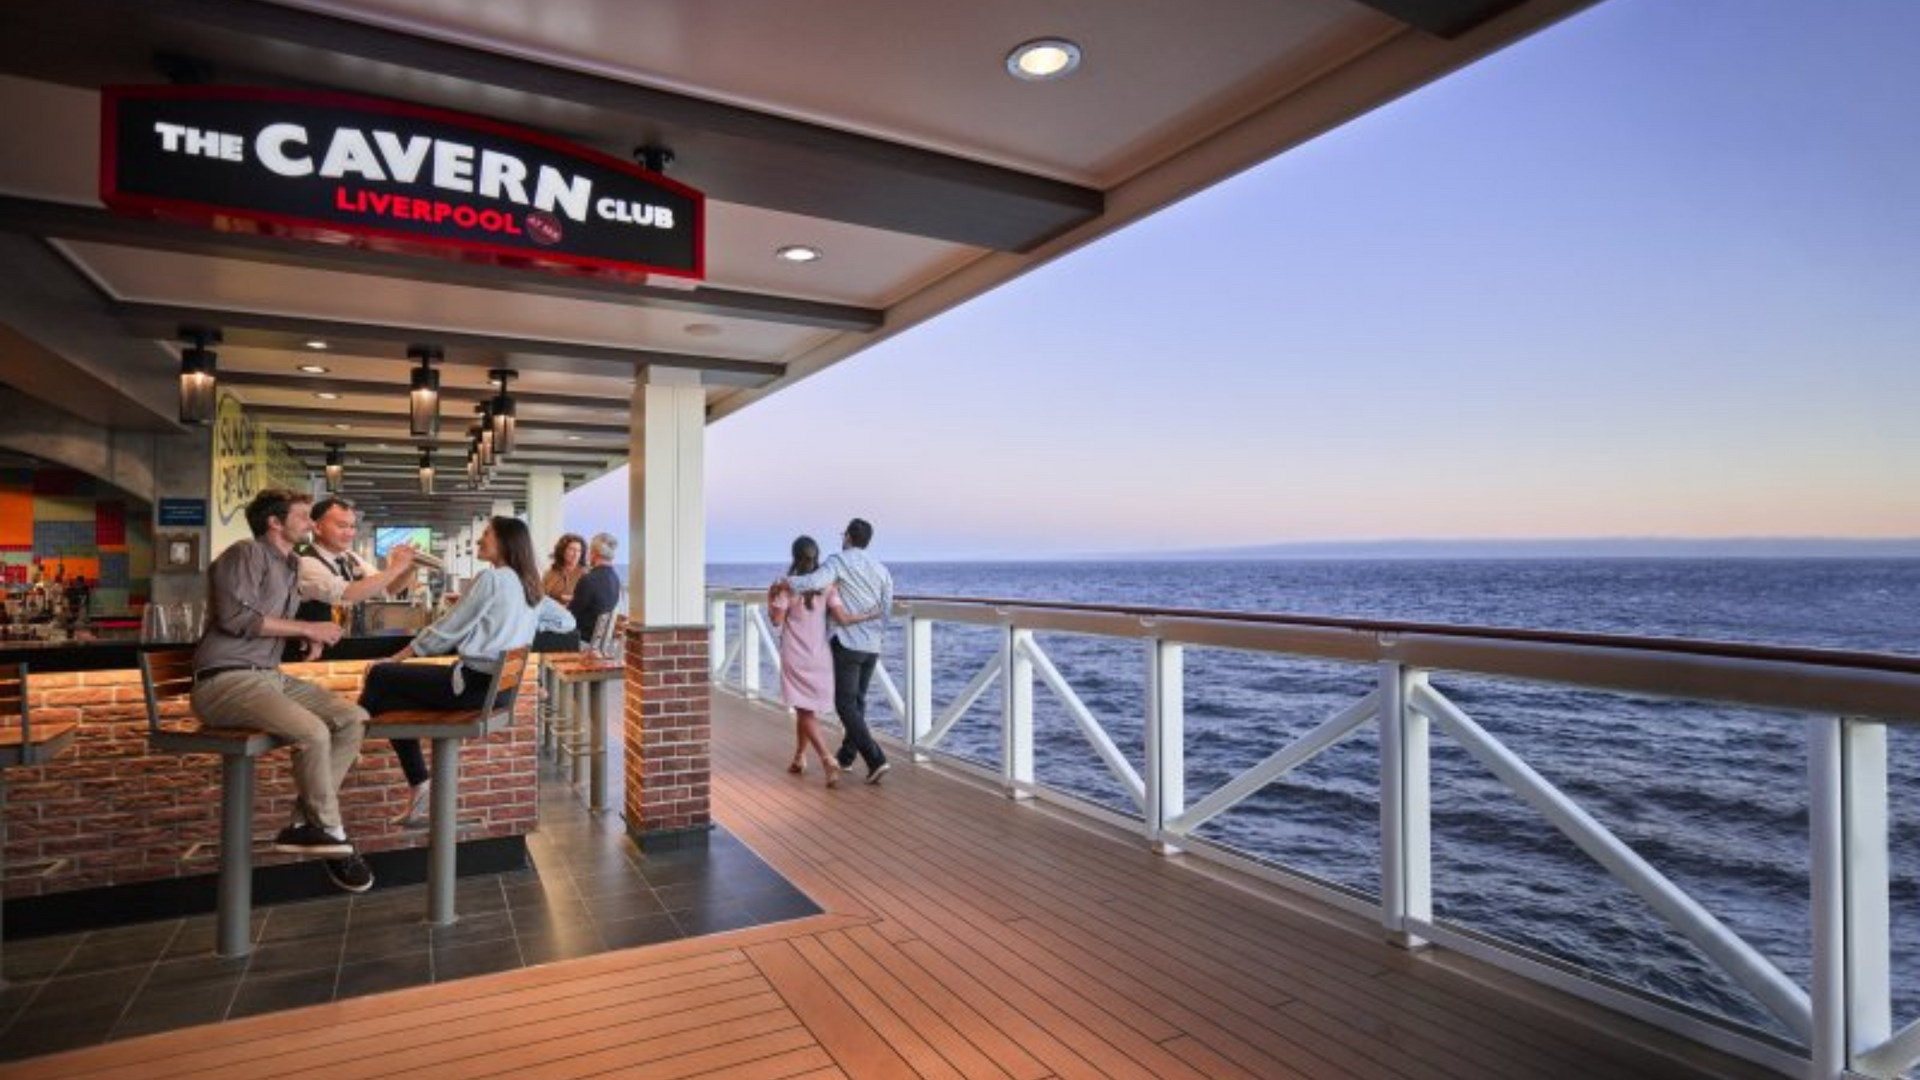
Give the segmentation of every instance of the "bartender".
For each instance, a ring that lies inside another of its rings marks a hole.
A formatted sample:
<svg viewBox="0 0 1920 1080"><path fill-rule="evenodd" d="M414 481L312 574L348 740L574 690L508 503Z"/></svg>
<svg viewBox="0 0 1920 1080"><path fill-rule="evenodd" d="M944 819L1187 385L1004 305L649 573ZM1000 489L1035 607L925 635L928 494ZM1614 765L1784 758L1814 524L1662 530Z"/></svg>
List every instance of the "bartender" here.
<svg viewBox="0 0 1920 1080"><path fill-rule="evenodd" d="M299 550L298 593L302 602L294 618L309 621L329 621L335 606L355 603L372 598L403 593L415 581L414 550L410 545L397 545L389 551L385 570L375 570L351 550L357 531L357 511L349 500L331 496L314 505L312 539Z"/></svg>

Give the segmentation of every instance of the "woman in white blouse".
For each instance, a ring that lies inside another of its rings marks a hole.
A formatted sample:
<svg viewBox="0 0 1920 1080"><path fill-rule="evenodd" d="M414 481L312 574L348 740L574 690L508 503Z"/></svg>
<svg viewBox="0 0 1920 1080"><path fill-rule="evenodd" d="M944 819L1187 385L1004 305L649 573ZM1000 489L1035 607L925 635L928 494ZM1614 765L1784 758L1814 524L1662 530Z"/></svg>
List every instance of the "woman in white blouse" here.
<svg viewBox="0 0 1920 1080"><path fill-rule="evenodd" d="M475 577L456 606L421 632L389 661L368 668L359 703L372 715L412 709L461 710L481 708L500 653L529 645L539 630L573 630L573 616L542 592L540 571L527 524L513 517L493 516L477 545L477 556L491 566ZM407 811L395 819L398 824L418 826L425 824L432 776L418 740L395 739L391 741L412 792ZM454 665L402 663L411 657L457 655Z"/></svg>

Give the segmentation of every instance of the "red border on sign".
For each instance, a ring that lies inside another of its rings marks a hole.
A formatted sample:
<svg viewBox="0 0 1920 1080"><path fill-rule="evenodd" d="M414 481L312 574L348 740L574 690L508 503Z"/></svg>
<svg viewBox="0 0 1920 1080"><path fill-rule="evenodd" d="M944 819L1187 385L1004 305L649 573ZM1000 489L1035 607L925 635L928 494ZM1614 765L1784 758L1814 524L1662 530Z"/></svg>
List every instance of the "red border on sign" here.
<svg viewBox="0 0 1920 1080"><path fill-rule="evenodd" d="M408 254L487 256L473 261L556 270L579 268L603 272L598 276L644 277L654 275L704 280L705 203L704 193L634 164L551 135L485 118L416 104L335 92L243 87L155 86L117 86L102 88L100 193L102 201L116 212L188 220L218 229L217 218L229 217L272 226L271 233L322 243L351 244L357 237L375 240L369 247ZM371 114L428 120L511 139L626 174L692 200L694 213L693 266L690 270L588 256L548 253L469 240L431 238L402 230L302 218L250 209L120 192L116 187L118 103L122 98L156 98L178 100L239 100L307 104Z"/></svg>

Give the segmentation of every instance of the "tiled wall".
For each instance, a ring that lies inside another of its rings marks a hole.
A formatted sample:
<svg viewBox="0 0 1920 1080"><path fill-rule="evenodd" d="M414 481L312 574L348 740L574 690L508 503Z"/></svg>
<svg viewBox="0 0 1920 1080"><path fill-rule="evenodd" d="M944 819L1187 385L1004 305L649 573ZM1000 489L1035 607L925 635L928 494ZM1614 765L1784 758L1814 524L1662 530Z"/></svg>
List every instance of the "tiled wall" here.
<svg viewBox="0 0 1920 1080"><path fill-rule="evenodd" d="M0 574L9 584L23 584L31 580L33 563L38 559L50 581L59 570L67 580L84 575L93 587L93 610L97 613L119 613L146 602L152 573L152 539L147 507L106 484L73 470L48 467L33 469L0 469Z"/></svg>

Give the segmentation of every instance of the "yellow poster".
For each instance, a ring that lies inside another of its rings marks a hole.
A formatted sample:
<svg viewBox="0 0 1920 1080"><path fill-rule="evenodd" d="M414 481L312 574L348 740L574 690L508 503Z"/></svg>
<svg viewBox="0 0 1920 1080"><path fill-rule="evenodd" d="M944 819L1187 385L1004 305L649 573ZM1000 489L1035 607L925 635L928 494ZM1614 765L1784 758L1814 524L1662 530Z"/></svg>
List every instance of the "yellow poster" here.
<svg viewBox="0 0 1920 1080"><path fill-rule="evenodd" d="M219 392L213 435L212 474L212 500L215 512L211 524L211 556L216 556L233 542L251 536L243 511L255 494L271 485L307 491L307 477L298 460L265 427L249 419L239 399L227 391Z"/></svg>

